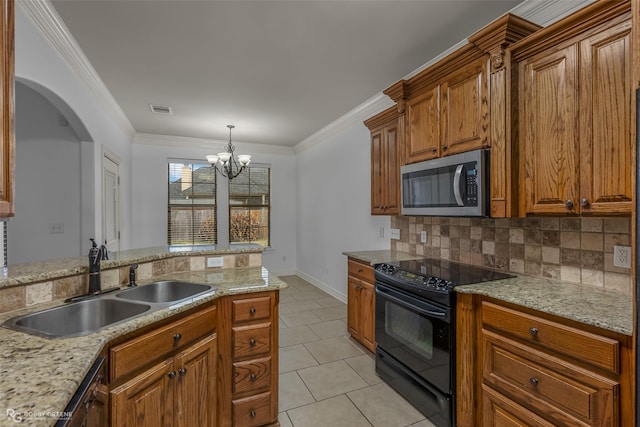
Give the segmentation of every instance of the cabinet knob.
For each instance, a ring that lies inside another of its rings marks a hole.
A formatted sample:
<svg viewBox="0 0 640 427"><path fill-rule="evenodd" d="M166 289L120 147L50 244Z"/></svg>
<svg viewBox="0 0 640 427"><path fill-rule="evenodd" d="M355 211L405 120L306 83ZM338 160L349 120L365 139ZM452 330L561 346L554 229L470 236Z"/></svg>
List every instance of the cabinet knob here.
<svg viewBox="0 0 640 427"><path fill-rule="evenodd" d="M182 369L178 369L180 370L178 371L181 376L185 376L187 372L187 369L185 368L180 368Z"/></svg>
<svg viewBox="0 0 640 427"><path fill-rule="evenodd" d="M180 333L177 333L173 335L173 338L175 342L177 342L181 340L182 336Z"/></svg>
<svg viewBox="0 0 640 427"><path fill-rule="evenodd" d="M255 382L257 378L256 374L255 373L251 373L250 376L250 380L251 382Z"/></svg>
<svg viewBox="0 0 640 427"><path fill-rule="evenodd" d="M533 336L537 336L538 332L538 329L534 327L530 327L532 328L529 328L529 333Z"/></svg>
<svg viewBox="0 0 640 427"><path fill-rule="evenodd" d="M255 315L256 311L257 310L253 307L251 307L249 311L250 315Z"/></svg>
<svg viewBox="0 0 640 427"><path fill-rule="evenodd" d="M448 147L448 145L443 145L443 151L447 151Z"/></svg>
<svg viewBox="0 0 640 427"><path fill-rule="evenodd" d="M249 342L250 346L251 347L255 347L256 343L256 340L253 338L251 338Z"/></svg>
<svg viewBox="0 0 640 427"><path fill-rule="evenodd" d="M435 154L436 152L437 154L437 148L432 148L431 152Z"/></svg>
<svg viewBox="0 0 640 427"><path fill-rule="evenodd" d="M580 202L580 205L585 208L589 207L590 203L587 198L582 198Z"/></svg>
<svg viewBox="0 0 640 427"><path fill-rule="evenodd" d="M177 374L176 371L171 371L168 373L168 377L171 379L174 379L175 378Z"/></svg>
<svg viewBox="0 0 640 427"><path fill-rule="evenodd" d="M572 209L574 208L574 204L572 200L571 199L567 199L565 202L565 207L566 205L567 209Z"/></svg>
<svg viewBox="0 0 640 427"><path fill-rule="evenodd" d="M537 386L539 384L539 380L537 378L533 377L529 379L530 384L533 386Z"/></svg>
<svg viewBox="0 0 640 427"><path fill-rule="evenodd" d="M255 418L257 414L256 414L255 410L251 409L249 414L251 418Z"/></svg>

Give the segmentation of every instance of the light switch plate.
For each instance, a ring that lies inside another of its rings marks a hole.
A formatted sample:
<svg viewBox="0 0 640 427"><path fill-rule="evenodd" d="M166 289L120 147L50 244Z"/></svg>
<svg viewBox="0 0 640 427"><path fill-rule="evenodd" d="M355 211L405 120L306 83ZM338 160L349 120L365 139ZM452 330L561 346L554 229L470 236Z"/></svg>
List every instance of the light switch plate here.
<svg viewBox="0 0 640 427"><path fill-rule="evenodd" d="M421 231L420 236L420 242L422 243L426 243L427 237L427 232L425 231Z"/></svg>

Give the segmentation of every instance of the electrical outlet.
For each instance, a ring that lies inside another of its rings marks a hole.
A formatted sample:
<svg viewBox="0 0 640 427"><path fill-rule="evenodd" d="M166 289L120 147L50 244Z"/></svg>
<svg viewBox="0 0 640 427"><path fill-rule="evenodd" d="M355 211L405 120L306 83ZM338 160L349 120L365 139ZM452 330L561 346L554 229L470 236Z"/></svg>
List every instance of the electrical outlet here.
<svg viewBox="0 0 640 427"><path fill-rule="evenodd" d="M223 257L211 257L207 258L207 267L222 267L223 265Z"/></svg>
<svg viewBox="0 0 640 427"><path fill-rule="evenodd" d="M427 237L427 232L425 231L421 231L420 235L420 239L421 243L426 243Z"/></svg>
<svg viewBox="0 0 640 427"><path fill-rule="evenodd" d="M49 230L49 234L64 234L64 227L62 223L50 223L48 224Z"/></svg>
<svg viewBox="0 0 640 427"><path fill-rule="evenodd" d="M614 260L613 262L615 267L627 268L631 268L631 246L614 246Z"/></svg>
<svg viewBox="0 0 640 427"><path fill-rule="evenodd" d="M396 229L392 228L390 231L390 235L391 239L398 240L400 240L400 229Z"/></svg>

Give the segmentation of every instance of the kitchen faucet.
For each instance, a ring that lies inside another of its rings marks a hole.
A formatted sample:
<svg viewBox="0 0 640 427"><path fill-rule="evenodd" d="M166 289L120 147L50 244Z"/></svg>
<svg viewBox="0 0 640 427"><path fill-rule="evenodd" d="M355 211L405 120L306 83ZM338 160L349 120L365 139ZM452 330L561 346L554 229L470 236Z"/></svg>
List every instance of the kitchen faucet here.
<svg viewBox="0 0 640 427"><path fill-rule="evenodd" d="M91 238L92 246L89 252L89 294L101 292L101 287L100 264L101 260L108 260L108 251L105 245L98 246L96 243L94 238Z"/></svg>

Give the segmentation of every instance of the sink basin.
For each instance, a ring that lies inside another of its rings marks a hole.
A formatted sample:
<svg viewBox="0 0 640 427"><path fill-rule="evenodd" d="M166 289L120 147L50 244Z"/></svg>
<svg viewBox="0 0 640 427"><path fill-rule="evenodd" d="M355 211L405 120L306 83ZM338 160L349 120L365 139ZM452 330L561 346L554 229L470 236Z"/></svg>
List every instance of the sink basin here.
<svg viewBox="0 0 640 427"><path fill-rule="evenodd" d="M167 303L182 300L211 290L213 286L179 281L159 281L123 291L117 294L116 297L129 300L143 301L151 303Z"/></svg>
<svg viewBox="0 0 640 427"><path fill-rule="evenodd" d="M70 337L86 335L125 320L144 313L150 309L150 305L111 299L96 299L94 300L83 301L61 306L11 319L3 324L7 327L29 333L52 338Z"/></svg>

